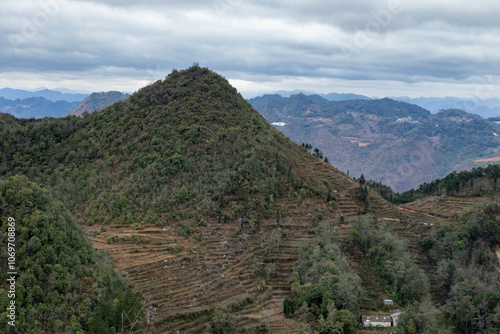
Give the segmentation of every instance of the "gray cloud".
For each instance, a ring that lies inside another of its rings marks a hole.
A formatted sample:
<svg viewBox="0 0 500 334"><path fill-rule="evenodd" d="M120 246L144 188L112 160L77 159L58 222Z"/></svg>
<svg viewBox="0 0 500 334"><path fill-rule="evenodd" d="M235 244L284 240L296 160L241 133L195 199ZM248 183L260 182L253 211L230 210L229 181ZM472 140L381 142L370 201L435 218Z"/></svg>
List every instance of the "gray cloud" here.
<svg viewBox="0 0 500 334"><path fill-rule="evenodd" d="M58 87L63 82L73 88L93 86L101 90L124 87L131 92L147 82L163 77L173 68L185 68L196 62L222 73L246 94L259 93L281 84L277 89L309 89L324 92L346 89L364 94L397 95L450 95L473 96L478 86L487 84L495 87L498 95L500 72L500 24L497 18L500 5L491 1L435 0L362 0L354 1L286 0L267 1L259 0L167 1L151 0L138 2L113 0L97 1L67 0L3 0L0 15L0 85L27 88L31 85Z"/></svg>

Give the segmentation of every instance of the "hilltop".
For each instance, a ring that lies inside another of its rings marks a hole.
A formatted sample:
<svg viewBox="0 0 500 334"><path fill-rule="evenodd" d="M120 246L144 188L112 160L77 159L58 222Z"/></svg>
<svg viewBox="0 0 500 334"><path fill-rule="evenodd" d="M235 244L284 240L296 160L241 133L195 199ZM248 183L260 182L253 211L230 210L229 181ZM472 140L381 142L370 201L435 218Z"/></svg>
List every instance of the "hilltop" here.
<svg viewBox="0 0 500 334"><path fill-rule="evenodd" d="M93 113L91 112L99 111L117 102L122 101L126 99L131 96L128 94L124 94L120 92L116 91L110 91L108 92L92 93L76 106L65 115L66 116L74 115L75 116L82 116L84 112Z"/></svg>
<svg viewBox="0 0 500 334"><path fill-rule="evenodd" d="M498 155L499 125L492 120L485 120L479 116L457 109L451 109L432 114L427 110L414 105L389 99L372 100L328 101L318 95L308 96L299 93L288 98L267 96L250 100L251 104L271 122L282 125L276 127L297 143L309 143L313 146L319 148L334 166L357 177L363 174L368 179L379 181L399 192L414 188L423 183L442 177L455 170L461 170L482 166L480 159Z"/></svg>
<svg viewBox="0 0 500 334"><path fill-rule="evenodd" d="M282 332L299 326L299 321L283 319L282 309L284 297L293 298L287 280L297 255L297 247L310 239L319 221L339 222L340 216L356 215L363 208L358 199L356 183L330 165L317 159L277 131L243 99L225 79L205 68L195 66L186 70L173 72L166 78L140 90L128 99L81 118L72 116L62 119L20 120L5 114L0 115L2 136L6 139L2 152L0 170L2 177L18 174L26 175L47 189L67 206L74 218L86 228L96 247L108 251L119 272L126 275L134 288L143 293L148 306L159 308L154 325L161 330L194 326L202 329L214 319L217 306L227 306L232 313L243 311L247 316L238 320L239 327L252 329L272 323L271 327Z"/></svg>
<svg viewBox="0 0 500 334"><path fill-rule="evenodd" d="M228 210L228 216L235 218L243 216L249 211L267 215L272 214L269 205L275 199L299 192L303 188L308 193L317 195L328 192L322 181L298 176L297 166L300 161L313 158L277 131L245 101L227 81L206 69L192 68L182 72L175 71L165 80L143 88L127 100L119 102L104 110L83 118L52 119L48 121L17 120L2 114L1 122L7 125L1 129L8 145L2 152L0 169L3 175L23 174L32 176L37 182L52 189L71 211L78 211L82 217L99 217L103 223L164 225L170 219L179 219L187 214L218 214ZM348 184L351 180L341 173L338 180L331 183ZM231 201L240 204L228 206Z"/></svg>

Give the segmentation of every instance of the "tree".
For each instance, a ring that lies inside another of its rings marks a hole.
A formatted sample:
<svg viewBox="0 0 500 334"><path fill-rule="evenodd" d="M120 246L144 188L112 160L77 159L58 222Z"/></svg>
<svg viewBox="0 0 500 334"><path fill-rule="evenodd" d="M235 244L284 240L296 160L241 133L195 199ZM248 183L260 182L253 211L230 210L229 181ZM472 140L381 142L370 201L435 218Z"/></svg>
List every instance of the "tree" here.
<svg viewBox="0 0 500 334"><path fill-rule="evenodd" d="M285 317L290 318L292 318L295 312L295 302L294 300L290 300L287 298L286 297L283 303L283 310Z"/></svg>
<svg viewBox="0 0 500 334"><path fill-rule="evenodd" d="M211 334L230 334L234 332L236 323L236 317L230 311L227 307L217 306L213 314L211 326L210 331Z"/></svg>

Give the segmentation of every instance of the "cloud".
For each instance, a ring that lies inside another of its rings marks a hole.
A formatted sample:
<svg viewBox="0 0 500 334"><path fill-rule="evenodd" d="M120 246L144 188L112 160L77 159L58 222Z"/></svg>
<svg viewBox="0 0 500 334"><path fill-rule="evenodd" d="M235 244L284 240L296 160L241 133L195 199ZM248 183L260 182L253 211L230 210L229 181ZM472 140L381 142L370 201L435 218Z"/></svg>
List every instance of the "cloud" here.
<svg viewBox="0 0 500 334"><path fill-rule="evenodd" d="M61 80L70 88L95 86L101 90L120 89L134 91L143 83L165 77L173 68L185 68L196 62L222 73L246 94L263 91L263 87L270 89L307 89L325 92L334 91L347 92L343 88L367 95L433 95L449 94L472 97L485 79L500 92L498 83L500 76L500 24L496 18L500 5L492 1L434 0L360 0L356 1L284 0L267 1L259 0L168 1L150 0L141 2L126 0L85 1L81 0L3 0L0 16L0 74L0 84L22 88L30 86L61 87Z"/></svg>

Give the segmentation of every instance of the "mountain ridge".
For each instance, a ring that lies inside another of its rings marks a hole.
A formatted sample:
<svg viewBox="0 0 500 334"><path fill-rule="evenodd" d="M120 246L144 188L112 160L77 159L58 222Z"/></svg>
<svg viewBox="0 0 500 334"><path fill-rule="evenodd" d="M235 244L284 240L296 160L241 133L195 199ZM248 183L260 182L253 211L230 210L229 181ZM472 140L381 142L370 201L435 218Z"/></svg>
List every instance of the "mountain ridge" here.
<svg viewBox="0 0 500 334"><path fill-rule="evenodd" d="M275 98L268 96L265 101L261 99L248 101L255 104L255 108L271 122L282 125L276 127L295 141L302 143L310 143L322 151L334 166L357 177L364 173L366 178L385 183L398 192L404 191L446 175L459 167L474 166L476 160L486 157L498 156L498 124L491 120L486 120L477 115L454 109L432 114L427 110L418 106L386 98L376 100L328 101L320 97L308 96L298 94L287 98Z"/></svg>
<svg viewBox="0 0 500 334"><path fill-rule="evenodd" d="M63 93L55 90L43 89L35 91L30 91L26 90L16 89L6 87L7 88L0 89L0 96L10 100L23 99L37 97L42 97L49 101L55 102L59 101L76 102L81 102L89 94L73 93Z"/></svg>
<svg viewBox="0 0 500 334"><path fill-rule="evenodd" d="M82 116L86 112L91 113L96 111L100 111L113 104L126 99L131 96L117 91L109 91L107 92L96 92L91 94L76 106L68 112L65 116Z"/></svg>
<svg viewBox="0 0 500 334"><path fill-rule="evenodd" d="M363 210L356 193L357 183L330 165L314 157L275 129L247 103L229 82L208 69L195 66L186 70L173 72L165 79L143 88L129 98L100 111L85 116L43 120L19 120L4 114L0 115L1 133L8 141L1 152L0 175L5 178L15 174L28 175L64 202L75 219L85 227L96 247L108 251L120 272L128 276L132 286L143 293L147 307L159 307L155 325L159 331L178 331L194 327L207 332L206 325L216 321L214 311L220 304L227 305L232 312L244 312L248 315L238 320L241 327L253 331L271 321L275 330L282 332L300 325L297 320L284 318L281 312L284 296L293 297L287 279L296 256L296 246L309 239L318 219L338 223L341 214L349 217ZM338 212L334 211L337 195L340 202ZM267 284L273 284L273 289L261 289ZM276 264L266 270L268 261Z"/></svg>
<svg viewBox="0 0 500 334"><path fill-rule="evenodd" d="M69 102L61 100L59 101L53 102L42 97L32 97L21 99L11 100L0 97L0 112L7 113L15 116L18 118L34 118L55 117L57 118L62 117L70 110L76 106L79 102Z"/></svg>

